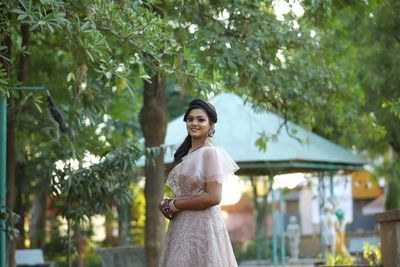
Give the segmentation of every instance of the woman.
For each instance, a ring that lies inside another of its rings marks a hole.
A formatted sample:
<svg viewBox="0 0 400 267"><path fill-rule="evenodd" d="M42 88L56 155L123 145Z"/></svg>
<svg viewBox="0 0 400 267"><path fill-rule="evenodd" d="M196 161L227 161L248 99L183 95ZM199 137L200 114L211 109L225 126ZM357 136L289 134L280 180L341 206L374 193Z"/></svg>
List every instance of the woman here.
<svg viewBox="0 0 400 267"><path fill-rule="evenodd" d="M174 199L164 199L159 206L164 216L171 220L166 237L166 246L160 266L165 267L233 267L237 266L230 241L219 206L221 200L222 186L223 182L239 168L223 149L215 147L211 142L210 138L214 133L214 127L217 120L217 114L215 108L209 103L200 99L195 99L190 104L184 116L188 135L174 155L174 160L166 183L173 191Z"/></svg>

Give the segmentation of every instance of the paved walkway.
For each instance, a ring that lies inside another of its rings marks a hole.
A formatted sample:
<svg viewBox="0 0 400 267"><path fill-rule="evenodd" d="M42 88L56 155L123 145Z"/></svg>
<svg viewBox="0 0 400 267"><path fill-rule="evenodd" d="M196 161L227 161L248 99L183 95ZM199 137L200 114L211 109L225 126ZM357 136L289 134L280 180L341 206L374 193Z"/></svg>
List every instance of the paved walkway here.
<svg viewBox="0 0 400 267"><path fill-rule="evenodd" d="M238 265L241 267L275 267L272 265ZM286 267L314 267L314 265L286 265ZM280 265L278 265L278 267L282 266Z"/></svg>
<svg viewBox="0 0 400 267"><path fill-rule="evenodd" d="M289 260L287 261L285 266L290 267L314 267L314 262L317 260L313 259L300 259L296 261ZM255 260L251 261L244 261L240 262L239 266L242 267L274 267L274 266L271 261L264 260L258 261ZM280 264L278 264L278 266L283 266Z"/></svg>
<svg viewBox="0 0 400 267"><path fill-rule="evenodd" d="M253 265L241 264L238 266L243 267L274 267L274 265ZM314 264L308 265L290 265L286 264L286 267L314 267ZM282 266L280 265L278 264L278 266Z"/></svg>

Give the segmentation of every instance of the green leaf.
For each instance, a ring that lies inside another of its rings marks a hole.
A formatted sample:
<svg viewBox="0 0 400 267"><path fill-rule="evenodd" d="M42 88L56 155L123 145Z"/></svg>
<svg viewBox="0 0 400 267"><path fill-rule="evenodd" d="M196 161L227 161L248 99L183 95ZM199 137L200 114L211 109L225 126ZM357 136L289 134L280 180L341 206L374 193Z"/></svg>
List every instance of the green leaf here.
<svg viewBox="0 0 400 267"><path fill-rule="evenodd" d="M18 9L12 9L11 12L19 14L25 14L26 12L24 10Z"/></svg>
<svg viewBox="0 0 400 267"><path fill-rule="evenodd" d="M17 20L21 21L28 17L28 15L29 14L26 13L18 15Z"/></svg>
<svg viewBox="0 0 400 267"><path fill-rule="evenodd" d="M39 103L38 102L34 102L34 104L38 111L41 113L43 112L41 107Z"/></svg>

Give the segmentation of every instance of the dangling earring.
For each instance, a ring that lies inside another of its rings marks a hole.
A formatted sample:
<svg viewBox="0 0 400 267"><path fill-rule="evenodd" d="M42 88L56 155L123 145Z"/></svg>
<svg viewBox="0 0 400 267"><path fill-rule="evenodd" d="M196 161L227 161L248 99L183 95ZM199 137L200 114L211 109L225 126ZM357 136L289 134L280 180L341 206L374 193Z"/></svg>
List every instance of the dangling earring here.
<svg viewBox="0 0 400 267"><path fill-rule="evenodd" d="M209 134L208 132L208 137L212 137L214 135L215 131L214 129L210 129Z"/></svg>

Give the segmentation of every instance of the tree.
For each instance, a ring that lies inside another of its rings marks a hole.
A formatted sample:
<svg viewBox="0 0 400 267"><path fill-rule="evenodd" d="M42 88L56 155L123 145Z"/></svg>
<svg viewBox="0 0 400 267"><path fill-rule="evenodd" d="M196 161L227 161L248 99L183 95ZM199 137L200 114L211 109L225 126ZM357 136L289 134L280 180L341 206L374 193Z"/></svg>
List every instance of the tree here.
<svg viewBox="0 0 400 267"><path fill-rule="evenodd" d="M18 120L8 120L18 127L17 135L12 134L15 128L9 125L9 143L20 142L24 150L7 150L14 155L8 159L9 203L13 208L15 184L12 179L16 162L26 165L23 175L34 185L34 191L61 196L57 204L61 206L60 211L68 218L78 221L94 212L104 212L111 198L118 202L118 197L123 202L127 202L127 189L133 175L129 172L138 153L128 149L136 147L135 143L128 146L123 158L115 156L125 137L137 140L129 121L122 123L116 121L108 122L109 126L126 128L114 130L102 126L98 134L94 134L100 124L107 124L106 111L111 112L117 110L108 96L119 93L124 100L124 112L131 112L133 117L136 107L133 102L128 106L129 90L132 94L143 75L141 58L136 56L145 52L150 55L159 56L153 51L162 44L147 44L151 40L158 40L159 34L150 25L157 27L158 19L141 4L105 3L101 1L49 1L45 3L33 1L7 1L1 5L3 9L1 20L2 30L1 40L4 45L1 49L3 53L1 71L2 92L11 94L9 114L18 114ZM58 111L64 121L66 129L42 112L44 95L25 93L15 94L10 88L21 85L22 79L25 85L38 84L52 85L49 92L56 101L54 106ZM102 155L105 160L101 165L93 167L90 171L98 174L93 177L88 174L87 167L75 171L70 165L60 171L54 164L59 161L77 160L81 162L88 151L96 155ZM111 185L120 183L120 187L115 188L111 187L109 198L93 198L99 193L104 193L103 181L95 178L102 175L111 178ZM25 46L18 47L19 39L19 26L24 29L24 36L30 36L30 46L23 38ZM79 214L77 203L89 203L100 205ZM113 35L117 33L126 40L123 47L111 44L121 40ZM23 66L16 70L14 62L20 53ZM23 60L30 52L35 59L27 64ZM119 161L111 167L103 168L113 158ZM93 183L93 187L82 188L82 181ZM39 184L37 177L46 177ZM124 176L118 176L121 171L125 171ZM110 17L109 24L102 24ZM28 190L18 193L21 197ZM135 32L131 30L138 28L143 30ZM123 117L119 112L115 119ZM123 55L129 49L129 54ZM132 176L126 180L126 175ZM99 199L105 200L99 204ZM125 116L128 120L133 118Z"/></svg>
<svg viewBox="0 0 400 267"><path fill-rule="evenodd" d="M7 12L2 12L1 19L2 30L1 41L2 63L0 68L2 83L2 92L8 91L9 87L22 86L27 84L27 79L28 54L26 50L30 44L31 38L31 28L40 27L39 21L55 25L62 25L62 19L57 11L57 6L48 5L49 10L54 9L52 14L47 17L47 20L41 20L45 15L45 9L41 10L36 9L37 5L31 5L27 6L22 3L12 3L12 1L5 1L1 7ZM25 92L19 91L10 93L7 122L7 201L10 209L14 209L15 193L15 183L19 183L16 174L17 159L16 146L16 130L18 122L18 118L25 98ZM8 259L14 259L15 240L8 242ZM30 18L18 12L20 6L30 9ZM30 23L14 24L15 18L20 21L24 20ZM9 266L14 266L13 260L9 260ZM15 37L19 42L19 48L15 42ZM17 50L15 54L12 53L14 49Z"/></svg>
<svg viewBox="0 0 400 267"><path fill-rule="evenodd" d="M376 168L376 175L386 177L389 189L386 205L388 209L399 207L400 203L397 196L399 191L400 177L397 170L399 165L400 145L398 138L400 132L398 112L398 100L400 96L399 83L399 77L394 72L400 65L398 53L400 37L397 30L400 25L399 6L395 1L370 1L366 2L326 1L313 4L305 2L306 9L305 23L310 23L315 29L320 48L323 53L323 57L337 74L342 84L354 97L349 97L350 101L343 97L339 98L336 106L345 108L346 112L333 112L329 114L321 113L318 121L328 122L330 131L323 129L317 129L329 137L342 143L355 146L359 151L366 151L370 158L380 157L384 159L384 164ZM316 122L316 126L324 124Z"/></svg>

